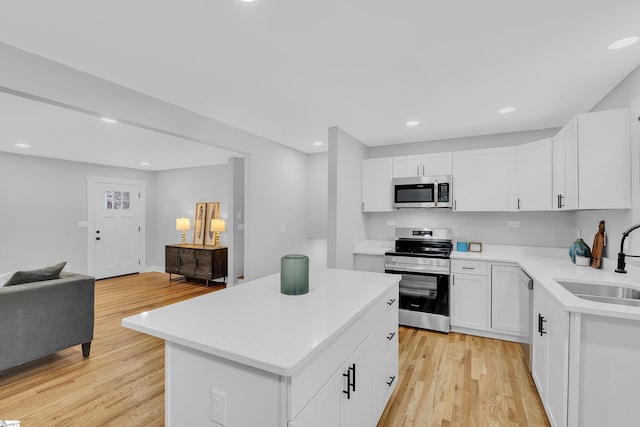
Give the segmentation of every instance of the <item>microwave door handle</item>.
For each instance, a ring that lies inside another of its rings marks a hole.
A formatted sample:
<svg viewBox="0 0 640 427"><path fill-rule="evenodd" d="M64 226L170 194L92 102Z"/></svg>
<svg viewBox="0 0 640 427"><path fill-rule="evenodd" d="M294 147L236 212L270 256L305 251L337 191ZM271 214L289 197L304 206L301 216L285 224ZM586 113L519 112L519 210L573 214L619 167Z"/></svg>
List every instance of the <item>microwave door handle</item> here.
<svg viewBox="0 0 640 427"><path fill-rule="evenodd" d="M434 207L437 207L438 205L438 193L439 195L438 186L439 185L438 183L434 183L434 198L433 196L434 202Z"/></svg>

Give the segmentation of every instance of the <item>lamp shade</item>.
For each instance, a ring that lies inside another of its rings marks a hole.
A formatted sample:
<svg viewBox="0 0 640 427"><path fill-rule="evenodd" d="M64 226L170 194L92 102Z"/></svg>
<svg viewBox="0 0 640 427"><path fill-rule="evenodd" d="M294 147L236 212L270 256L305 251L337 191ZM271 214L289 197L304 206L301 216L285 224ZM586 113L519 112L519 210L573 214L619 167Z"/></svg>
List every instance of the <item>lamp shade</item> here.
<svg viewBox="0 0 640 427"><path fill-rule="evenodd" d="M223 219L212 219L210 225L210 231L219 232L225 232L226 228L225 220Z"/></svg>
<svg viewBox="0 0 640 427"><path fill-rule="evenodd" d="M190 222L190 218L182 217L176 219L176 230L184 231L186 230L190 230L191 228Z"/></svg>

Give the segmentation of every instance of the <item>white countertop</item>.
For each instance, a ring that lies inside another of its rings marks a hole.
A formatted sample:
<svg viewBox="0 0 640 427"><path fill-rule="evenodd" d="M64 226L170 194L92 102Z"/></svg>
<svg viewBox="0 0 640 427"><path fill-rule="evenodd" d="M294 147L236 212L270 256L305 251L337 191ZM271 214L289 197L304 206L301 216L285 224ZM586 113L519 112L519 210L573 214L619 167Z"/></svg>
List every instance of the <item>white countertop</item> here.
<svg viewBox="0 0 640 427"><path fill-rule="evenodd" d="M384 255L388 251L394 248L394 241L378 240L369 240L365 241L355 242L354 247L354 254L359 255Z"/></svg>
<svg viewBox="0 0 640 427"><path fill-rule="evenodd" d="M620 285L640 290L640 281L636 274L619 274L607 269L595 269L588 266L577 266L571 263L568 253L568 249L524 247L501 245L485 245L481 253L471 252L452 252L451 259L473 259L485 261L517 263L531 277L551 292L554 297L562 304L567 311L631 319L640 320L640 307L626 306L585 300L574 295L558 283L555 279L566 279L605 284ZM633 273L634 268L628 265L626 269ZM614 263L609 260L604 260L610 266Z"/></svg>
<svg viewBox="0 0 640 427"><path fill-rule="evenodd" d="M280 294L280 274L273 275L123 319L122 326L214 355L280 375L289 376L319 352L338 334L352 323L399 280L399 276L375 273L346 270L312 268L310 274L310 290L308 294L292 296Z"/></svg>

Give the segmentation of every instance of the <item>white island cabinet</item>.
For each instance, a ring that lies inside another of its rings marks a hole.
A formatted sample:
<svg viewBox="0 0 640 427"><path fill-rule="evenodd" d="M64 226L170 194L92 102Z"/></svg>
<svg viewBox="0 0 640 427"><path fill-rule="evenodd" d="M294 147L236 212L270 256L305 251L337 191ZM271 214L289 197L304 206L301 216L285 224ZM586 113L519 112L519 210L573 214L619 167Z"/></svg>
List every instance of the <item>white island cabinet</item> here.
<svg viewBox="0 0 640 427"><path fill-rule="evenodd" d="M304 295L291 296L280 294L280 276L276 274L237 286L123 319L124 326L165 340L166 425L231 426L367 426L376 424L398 380L398 275L331 269L312 269L310 276L310 292Z"/></svg>

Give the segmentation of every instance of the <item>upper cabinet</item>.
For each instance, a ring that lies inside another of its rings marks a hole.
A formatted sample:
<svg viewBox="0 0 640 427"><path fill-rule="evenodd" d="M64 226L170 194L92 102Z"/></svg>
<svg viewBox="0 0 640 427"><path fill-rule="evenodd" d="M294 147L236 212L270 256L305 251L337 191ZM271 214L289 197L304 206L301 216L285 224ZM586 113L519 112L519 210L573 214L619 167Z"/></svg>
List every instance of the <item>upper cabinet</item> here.
<svg viewBox="0 0 640 427"><path fill-rule="evenodd" d="M392 205L392 158L380 158L378 159L370 159L362 160L361 191L362 202L361 206L362 212L388 212L393 210Z"/></svg>
<svg viewBox="0 0 640 427"><path fill-rule="evenodd" d="M393 178L425 176L452 175L452 152L445 152L443 153L432 153L428 154L393 157Z"/></svg>
<svg viewBox="0 0 640 427"><path fill-rule="evenodd" d="M520 211L548 211L552 210L552 139L545 139L538 141L525 144L515 147L516 169L515 210Z"/></svg>
<svg viewBox="0 0 640 427"><path fill-rule="evenodd" d="M631 207L630 138L629 109L617 109L581 114L573 118L553 139L553 197L552 201L554 210L582 209L627 209Z"/></svg>
<svg viewBox="0 0 640 427"><path fill-rule="evenodd" d="M512 195L514 191L514 152L513 147L498 148L453 152L453 187L454 211L506 211L513 210Z"/></svg>

